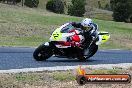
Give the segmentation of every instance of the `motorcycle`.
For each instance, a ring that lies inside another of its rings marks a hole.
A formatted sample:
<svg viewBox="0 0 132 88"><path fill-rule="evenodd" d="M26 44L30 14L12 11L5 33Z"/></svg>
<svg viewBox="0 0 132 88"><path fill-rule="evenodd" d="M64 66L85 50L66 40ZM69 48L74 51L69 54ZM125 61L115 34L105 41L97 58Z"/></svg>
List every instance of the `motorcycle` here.
<svg viewBox="0 0 132 88"><path fill-rule="evenodd" d="M70 59L76 59L76 58L81 61L85 61L87 59L91 57L96 53L98 49L98 45L100 45L108 41L110 37L110 34L107 32L101 31L103 32L98 32L98 37L94 40L89 39L89 37L85 37L85 40L81 34L77 34L74 32L68 32L76 29L69 23L66 23L64 24L58 28L52 33L50 37L49 42L46 42L42 44L37 48L35 50L33 54L34 59L37 61L43 61L49 58L54 55L56 57L66 57ZM78 36L81 36L83 43L80 44L78 40L79 40ZM74 45L72 41L72 44L70 40L71 36L74 42ZM75 37L72 37L73 36Z"/></svg>

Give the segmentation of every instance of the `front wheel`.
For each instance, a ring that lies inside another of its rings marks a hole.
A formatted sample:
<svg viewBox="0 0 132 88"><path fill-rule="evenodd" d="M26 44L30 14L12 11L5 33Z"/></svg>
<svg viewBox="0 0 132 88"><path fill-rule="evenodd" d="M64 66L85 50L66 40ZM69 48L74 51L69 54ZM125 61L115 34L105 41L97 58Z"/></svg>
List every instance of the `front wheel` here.
<svg viewBox="0 0 132 88"><path fill-rule="evenodd" d="M36 48L33 54L34 59L37 61L43 61L47 59L52 56L52 50L50 46L41 45L37 48Z"/></svg>

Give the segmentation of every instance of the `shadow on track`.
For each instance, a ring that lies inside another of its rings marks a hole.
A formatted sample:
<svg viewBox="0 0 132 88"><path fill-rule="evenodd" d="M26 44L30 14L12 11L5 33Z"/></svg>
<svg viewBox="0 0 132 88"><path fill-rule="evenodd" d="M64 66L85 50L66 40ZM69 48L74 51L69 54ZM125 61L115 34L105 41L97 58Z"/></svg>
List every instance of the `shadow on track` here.
<svg viewBox="0 0 132 88"><path fill-rule="evenodd" d="M60 62L71 63L79 63L77 62L84 63L85 63L97 61L99 60L92 60L92 59L84 61L80 61L76 59L64 59L66 60L62 59L64 60L48 60L44 62L58 62L62 63Z"/></svg>

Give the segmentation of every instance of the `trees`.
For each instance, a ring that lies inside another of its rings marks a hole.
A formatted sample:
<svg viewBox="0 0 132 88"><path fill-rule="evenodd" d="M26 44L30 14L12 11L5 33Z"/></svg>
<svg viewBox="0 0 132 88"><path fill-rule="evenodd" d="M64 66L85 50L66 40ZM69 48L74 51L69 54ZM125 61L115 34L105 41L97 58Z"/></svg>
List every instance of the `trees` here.
<svg viewBox="0 0 132 88"><path fill-rule="evenodd" d="M72 0L72 5L69 5L68 8L68 14L72 16L80 16L78 17L84 16L82 15L86 12L85 11L86 0Z"/></svg>
<svg viewBox="0 0 132 88"><path fill-rule="evenodd" d="M6 3L9 4L13 4L14 5L21 2L21 0L0 0L0 2Z"/></svg>
<svg viewBox="0 0 132 88"><path fill-rule="evenodd" d="M47 10L57 13L64 13L64 3L60 0L51 0L47 2L46 7Z"/></svg>
<svg viewBox="0 0 132 88"><path fill-rule="evenodd" d="M132 17L132 0L111 0L110 2L112 10L113 10L113 17L115 21L117 21L124 22L122 21L126 22L130 22L130 21Z"/></svg>
<svg viewBox="0 0 132 88"><path fill-rule="evenodd" d="M40 0L25 0L24 5L25 5L31 8L36 7L38 7L39 1Z"/></svg>

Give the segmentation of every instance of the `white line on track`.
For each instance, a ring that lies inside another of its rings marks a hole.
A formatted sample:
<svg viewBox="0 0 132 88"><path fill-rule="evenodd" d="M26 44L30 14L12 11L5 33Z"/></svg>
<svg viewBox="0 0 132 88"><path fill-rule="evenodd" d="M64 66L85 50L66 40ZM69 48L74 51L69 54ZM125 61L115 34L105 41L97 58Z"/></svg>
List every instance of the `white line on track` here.
<svg viewBox="0 0 132 88"><path fill-rule="evenodd" d="M0 73L17 73L26 72L30 72L45 71L54 71L65 70L69 70L78 68L78 66L56 66L54 67L44 67L34 68L30 68L16 69L2 70L0 70ZM132 66L132 63L122 63L120 64L106 64L92 65L82 65L82 67L86 68L90 68L95 69L102 68L111 69L115 67L126 68L128 68Z"/></svg>

